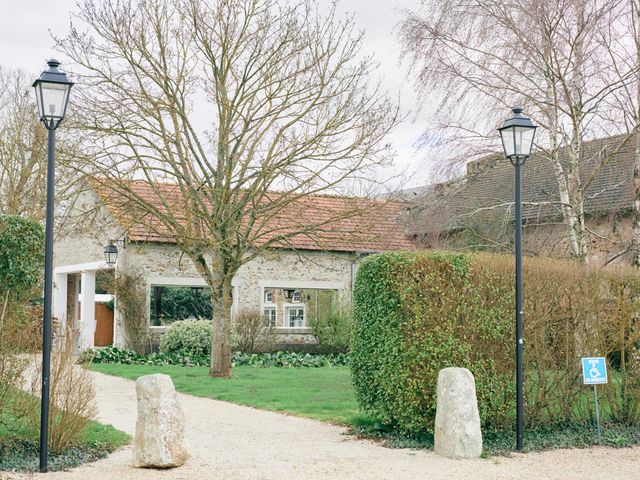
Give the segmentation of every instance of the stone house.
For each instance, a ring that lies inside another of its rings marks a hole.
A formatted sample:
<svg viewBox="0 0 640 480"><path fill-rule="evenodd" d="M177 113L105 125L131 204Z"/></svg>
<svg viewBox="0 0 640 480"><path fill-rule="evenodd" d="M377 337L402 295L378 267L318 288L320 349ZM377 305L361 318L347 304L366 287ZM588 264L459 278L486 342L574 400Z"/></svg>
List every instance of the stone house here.
<svg viewBox="0 0 640 480"><path fill-rule="evenodd" d="M514 208L514 168L502 154L493 154L468 163L465 175L450 181L424 187L404 216L407 233L417 244L427 248L438 248L464 250L512 251ZM595 266L613 262L630 264L632 257L631 247L635 192L634 177L634 140L624 142L625 137L609 137L588 142L583 145L583 161L581 165L581 176L583 181L593 175L593 180L585 195L585 221L588 231L589 262ZM526 254L558 258L571 256L571 251L568 237L569 227L563 222L557 182L551 162L540 153L534 153L522 167L523 249ZM602 155L610 157L609 161L599 166ZM561 160L567 152L560 150Z"/></svg>
<svg viewBox="0 0 640 480"><path fill-rule="evenodd" d="M104 320L97 315L96 300L96 278L110 271L120 278L126 276L137 279L144 316L143 326L156 344L161 336L178 314L174 312L172 319L169 298L173 300L187 294L193 303L208 287L188 257L184 256L171 239L136 221L126 209L118 208L112 191L88 186L68 205L57 230L54 248L54 316L62 327L72 330L76 350L111 344L121 347L130 345L127 314L118 304L118 292L116 288L112 318ZM266 322L273 327L279 344L301 344L314 342L309 321L333 304L350 302L353 283L359 261L369 253L413 248L413 244L406 238L399 217L406 203L358 199L367 203L361 216L338 221L313 237L302 235L292 237L286 245L266 250L240 268L232 283L234 313L247 309L262 312ZM320 216L327 207L334 211L347 207L354 198L318 195L310 198L306 206L307 214ZM107 265L103 248L112 240L117 240L118 256L114 266ZM137 180L131 184L143 193L148 184ZM284 217L281 222L293 221Z"/></svg>

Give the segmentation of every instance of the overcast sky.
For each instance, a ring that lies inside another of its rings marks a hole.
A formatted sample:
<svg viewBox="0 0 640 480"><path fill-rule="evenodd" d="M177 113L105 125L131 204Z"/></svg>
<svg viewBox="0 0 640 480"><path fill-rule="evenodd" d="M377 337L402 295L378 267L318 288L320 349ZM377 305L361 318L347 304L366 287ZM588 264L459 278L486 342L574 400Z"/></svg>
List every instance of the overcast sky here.
<svg viewBox="0 0 640 480"><path fill-rule="evenodd" d="M385 86L394 98L400 98L402 111L408 118L397 127L390 140L398 154L394 171L381 172L381 175L392 175L403 171L407 173L404 188L429 184L429 159L425 159L426 153L416 148L416 143L426 126L429 110L428 105L416 116L417 100L415 89L406 76L406 67L399 62L400 48L394 31L402 8L415 8L420 0L342 0L339 4L339 10L354 13L357 26L366 32L364 49L373 52L381 66L380 72ZM45 66L46 58L55 57L64 64L65 59L53 50L50 32L57 36L64 36L68 29L69 19L76 7L76 0L1 0L2 10L0 17L0 65L11 68L19 68L37 75ZM318 0L326 3L330 0Z"/></svg>

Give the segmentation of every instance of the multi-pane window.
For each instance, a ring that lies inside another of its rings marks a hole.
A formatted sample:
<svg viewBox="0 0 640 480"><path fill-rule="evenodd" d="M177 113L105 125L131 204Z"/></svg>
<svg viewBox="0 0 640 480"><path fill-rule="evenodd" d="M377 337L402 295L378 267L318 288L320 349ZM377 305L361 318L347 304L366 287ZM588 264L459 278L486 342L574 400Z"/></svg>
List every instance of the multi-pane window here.
<svg viewBox="0 0 640 480"><path fill-rule="evenodd" d="M273 303L274 299L273 298L273 292L271 291L265 291L265 303Z"/></svg>
<svg viewBox="0 0 640 480"><path fill-rule="evenodd" d="M285 313L287 321L287 327L292 328L300 328L305 326L305 310L304 306L294 306L285 308Z"/></svg>
<svg viewBox="0 0 640 480"><path fill-rule="evenodd" d="M274 307L265 307L264 310L265 323L267 326L274 327L276 326L276 318L277 320L276 312L276 308Z"/></svg>

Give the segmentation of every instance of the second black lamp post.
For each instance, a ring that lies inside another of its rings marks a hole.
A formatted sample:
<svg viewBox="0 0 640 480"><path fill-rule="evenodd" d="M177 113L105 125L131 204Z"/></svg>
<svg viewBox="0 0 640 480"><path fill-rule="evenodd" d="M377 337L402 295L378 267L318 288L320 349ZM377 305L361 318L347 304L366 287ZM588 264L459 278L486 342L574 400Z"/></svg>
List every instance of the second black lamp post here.
<svg viewBox="0 0 640 480"><path fill-rule="evenodd" d="M505 121L499 129L505 155L515 167L515 245L516 287L516 388L517 408L516 443L516 448L519 452L524 449L523 419L524 415L523 408L523 330L522 307L522 219L521 196L521 168L531 153L536 127L529 118L522 115L523 109L515 106L512 110L513 116Z"/></svg>

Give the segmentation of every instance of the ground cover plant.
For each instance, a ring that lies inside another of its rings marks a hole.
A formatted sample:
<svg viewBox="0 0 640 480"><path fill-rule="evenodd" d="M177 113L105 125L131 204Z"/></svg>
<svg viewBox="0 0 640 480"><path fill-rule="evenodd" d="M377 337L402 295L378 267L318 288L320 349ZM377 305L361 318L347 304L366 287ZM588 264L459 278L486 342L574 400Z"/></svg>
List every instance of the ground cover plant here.
<svg viewBox="0 0 640 480"><path fill-rule="evenodd" d="M602 430L602 442L598 440L595 425L586 423L574 424L559 424L525 428L524 435L524 452L528 452L564 448L585 448L598 445L617 448L622 447L629 447L640 444L640 425L604 424ZM394 448L433 449L434 443L434 435L428 432L416 435L404 435L389 426L373 420L365 416L356 417L352 430L354 434L368 438L379 440L387 447ZM494 455L507 455L514 450L515 442L515 431L484 429L483 434L483 456Z"/></svg>
<svg viewBox="0 0 640 480"><path fill-rule="evenodd" d="M170 365L179 365L188 367L209 365L209 357L202 355L191 355L183 353L154 353L147 355L141 355L132 350L110 347L86 350L83 354L82 361L86 363L100 364L105 363L129 365L153 365L157 366ZM278 351L269 353L254 353L234 352L232 358L233 366L274 367L285 367L292 368L313 367L348 366L350 357L346 354L313 354L298 352L290 352Z"/></svg>
<svg viewBox="0 0 640 480"><path fill-rule="evenodd" d="M384 253L369 257L360 266L355 288L354 312L356 327L351 353L351 365L356 393L363 410L386 426L406 436L432 434L436 402L435 389L438 370L450 366L467 367L475 375L482 426L485 431L512 431L515 419L513 288L513 262L511 257L434 253ZM601 389L603 419L613 425L636 425L639 413L640 381L637 346L640 339L640 323L636 320L640 307L640 279L635 271L618 271L609 273L554 260L526 259L524 266L525 356L525 422L530 429L588 425L593 415L591 391L580 382L580 356L602 356L608 357L611 382Z"/></svg>

